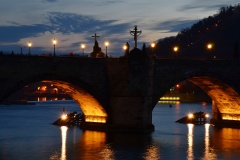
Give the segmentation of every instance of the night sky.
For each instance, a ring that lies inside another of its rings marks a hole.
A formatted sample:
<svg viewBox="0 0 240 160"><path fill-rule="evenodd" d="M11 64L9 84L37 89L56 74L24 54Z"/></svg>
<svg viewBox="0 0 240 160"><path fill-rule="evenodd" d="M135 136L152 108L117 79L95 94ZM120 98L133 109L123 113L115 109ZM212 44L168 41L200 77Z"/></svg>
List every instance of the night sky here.
<svg viewBox="0 0 240 160"><path fill-rule="evenodd" d="M129 1L125 0L1 0L0 11L0 51L20 53L20 49L22 46L24 54L28 52L28 48L27 44L30 40L32 44L32 54L53 53L53 48L52 39L57 38L56 55L67 54L71 52L78 54L83 53L80 44L86 44L85 53L89 53L93 51L94 38L91 37L96 33L100 36L98 39L99 45L105 53L104 41L109 41L108 54L114 57L123 55L123 51L122 46L128 41L132 49L134 45L133 37L128 32L134 28L134 25L137 25L139 30L143 30L138 39L138 48L141 48L144 42L147 46L153 41L157 41L158 39L170 36L174 36L183 28L190 27L193 23L218 13L220 8L239 3L239 0L149 0L133 0Z"/></svg>

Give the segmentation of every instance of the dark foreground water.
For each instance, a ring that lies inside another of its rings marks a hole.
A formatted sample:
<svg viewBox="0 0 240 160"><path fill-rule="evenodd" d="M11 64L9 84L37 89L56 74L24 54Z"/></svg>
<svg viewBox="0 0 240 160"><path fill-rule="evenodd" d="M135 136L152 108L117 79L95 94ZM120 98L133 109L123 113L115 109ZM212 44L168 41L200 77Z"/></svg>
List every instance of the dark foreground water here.
<svg viewBox="0 0 240 160"><path fill-rule="evenodd" d="M113 132L109 133L93 131L83 131L76 127L71 128L54 126L50 124L59 118L63 107L65 107L67 112L75 111L80 112L80 110L76 103L71 101L66 101L62 102L48 102L36 103L36 105L0 105L0 160L72 160L76 159L93 160L136 160L140 159L147 160L155 160L159 159L168 160L195 160L234 159L240 159L240 129L222 128L223 129L216 128L207 124L198 126L175 123L175 121L184 116L189 112L202 111L211 113L211 105L209 104L204 106L200 104L183 104L175 105L171 108L166 104L158 104L153 111L153 123L155 126L155 131L151 133L124 133Z"/></svg>

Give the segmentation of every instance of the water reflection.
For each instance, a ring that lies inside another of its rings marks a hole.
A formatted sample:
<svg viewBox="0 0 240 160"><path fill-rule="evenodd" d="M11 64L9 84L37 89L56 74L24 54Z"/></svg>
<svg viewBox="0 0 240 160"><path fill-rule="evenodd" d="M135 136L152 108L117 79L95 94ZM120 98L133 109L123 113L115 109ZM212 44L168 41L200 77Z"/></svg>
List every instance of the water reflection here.
<svg viewBox="0 0 240 160"><path fill-rule="evenodd" d="M79 159L96 159L96 157L99 159L105 159L110 160L115 158L113 158L114 154L113 151L110 145L106 145L106 134L105 132L95 131L91 131L87 130L83 132L79 141L74 149L73 156Z"/></svg>
<svg viewBox="0 0 240 160"><path fill-rule="evenodd" d="M214 148L216 153L222 155L223 159L230 159L231 156L237 153L237 156L235 156L235 159L240 159L240 129L230 128L218 128L214 127L213 130L213 137L212 139ZM216 151L221 151L221 153L219 152Z"/></svg>
<svg viewBox="0 0 240 160"><path fill-rule="evenodd" d="M153 145L151 145L147 147L145 154L146 156L143 158L146 160L159 160L160 158L159 150L157 146Z"/></svg>
<svg viewBox="0 0 240 160"><path fill-rule="evenodd" d="M210 124L205 124L205 146L204 159L207 159L209 154L209 146L210 148L209 143L209 137L210 139L209 134L209 128Z"/></svg>
<svg viewBox="0 0 240 160"><path fill-rule="evenodd" d="M66 146L67 132L68 128L65 126L61 126L61 135L62 143L61 150L56 151L51 155L50 160L67 160L67 154L66 150L67 150Z"/></svg>
<svg viewBox="0 0 240 160"><path fill-rule="evenodd" d="M209 132L210 124L205 124L205 140L204 138L205 145L205 149L203 159L209 159L209 160L213 159L217 159L217 156L214 152L210 145L210 137Z"/></svg>
<svg viewBox="0 0 240 160"><path fill-rule="evenodd" d="M109 144L107 144L107 146L106 144L100 152L100 158L106 160L114 160L115 159L114 156L114 152L112 146Z"/></svg>
<svg viewBox="0 0 240 160"><path fill-rule="evenodd" d="M193 160L194 159L193 150L193 129L194 125L192 124L187 124L188 128L188 144L187 159L189 160Z"/></svg>
<svg viewBox="0 0 240 160"><path fill-rule="evenodd" d="M66 145L67 133L67 129L69 129L65 126L61 126L62 141L61 156L61 160L66 160Z"/></svg>

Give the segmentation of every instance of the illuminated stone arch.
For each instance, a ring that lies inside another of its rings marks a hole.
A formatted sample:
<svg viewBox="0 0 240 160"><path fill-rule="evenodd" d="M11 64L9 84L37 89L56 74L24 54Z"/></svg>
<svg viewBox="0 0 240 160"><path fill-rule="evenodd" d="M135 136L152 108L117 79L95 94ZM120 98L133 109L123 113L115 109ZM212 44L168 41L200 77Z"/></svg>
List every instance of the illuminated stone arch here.
<svg viewBox="0 0 240 160"><path fill-rule="evenodd" d="M197 77L192 77L188 79L187 80L198 86L209 95L209 96L212 100L212 111L213 116L212 118L216 120L240 120L240 104L239 99L240 101L240 95L231 87L225 83L222 82L214 78L207 76L195 76Z"/></svg>
<svg viewBox="0 0 240 160"><path fill-rule="evenodd" d="M36 74L38 75L31 75L19 80L14 83L11 84L11 88L9 88L7 92L3 92L5 93L2 99L2 101L6 100L9 97L15 92L27 85L38 82L44 82L52 84L59 88L63 89L67 94L68 94L77 102L83 113L85 118L85 122L91 122L106 123L108 118L108 115L105 108L104 107L104 100L99 97L95 93L97 89L92 89L89 85L78 79L73 77L67 77L56 75L40 74Z"/></svg>
<svg viewBox="0 0 240 160"><path fill-rule="evenodd" d="M104 108L96 98L91 94L79 86L77 86L71 83L57 80L45 80L41 82L44 82L52 84L57 87L62 89L74 99L79 105L82 111L85 116L85 121L87 122L91 122L106 123L107 119L107 113Z"/></svg>

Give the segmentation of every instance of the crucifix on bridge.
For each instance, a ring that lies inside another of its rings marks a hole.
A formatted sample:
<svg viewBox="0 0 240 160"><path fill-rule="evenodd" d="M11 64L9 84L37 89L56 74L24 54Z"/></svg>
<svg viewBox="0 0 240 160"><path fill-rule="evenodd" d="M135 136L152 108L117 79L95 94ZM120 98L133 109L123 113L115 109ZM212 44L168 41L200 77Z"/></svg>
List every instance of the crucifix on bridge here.
<svg viewBox="0 0 240 160"><path fill-rule="evenodd" d="M95 40L96 42L97 38L99 38L99 37L96 33L92 36Z"/></svg>
<svg viewBox="0 0 240 160"><path fill-rule="evenodd" d="M142 33L141 29L140 31L138 31L137 26L136 24L134 27L134 30L129 32L131 33L130 34L133 36L134 36L135 45L134 48L137 48L137 37Z"/></svg>

